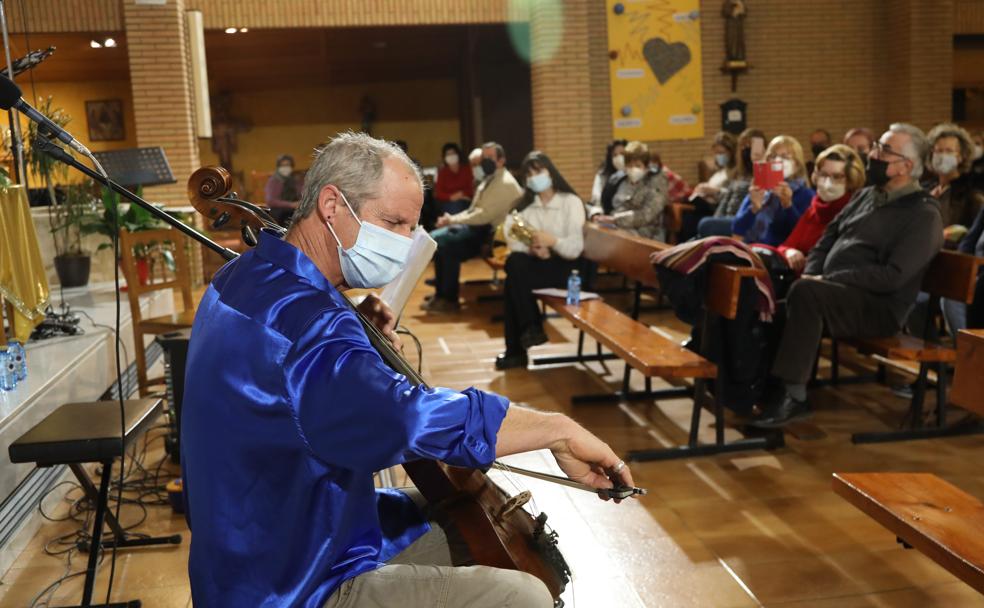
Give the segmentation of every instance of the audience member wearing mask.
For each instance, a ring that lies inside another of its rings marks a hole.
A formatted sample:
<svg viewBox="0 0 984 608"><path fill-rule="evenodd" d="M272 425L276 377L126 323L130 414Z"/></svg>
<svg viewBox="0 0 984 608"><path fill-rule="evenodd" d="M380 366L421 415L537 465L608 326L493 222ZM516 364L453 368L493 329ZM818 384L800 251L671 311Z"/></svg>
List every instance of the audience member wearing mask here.
<svg viewBox="0 0 984 608"><path fill-rule="evenodd" d="M275 173L267 180L264 191L266 205L270 208L271 214L280 225L287 226L291 217L299 202L303 191L303 177L294 172L295 163L293 157L288 154L283 154L277 158Z"/></svg>
<svg viewBox="0 0 984 608"><path fill-rule="evenodd" d="M431 234L438 246L434 256L435 276L435 294L427 298L422 308L433 313L455 312L459 310L460 267L462 262L480 254L482 246L515 205L523 190L509 171L505 169L506 155L502 146L494 142L488 142L482 146L482 158L480 165L485 176L477 188L473 200L466 210L452 215L446 213L437 219L437 228Z"/></svg>
<svg viewBox="0 0 984 608"><path fill-rule="evenodd" d="M665 240L665 229L663 225L663 211L668 201L667 190L667 180L663 172L657 172L650 169L650 154L647 145L638 141L632 141L626 146L624 154L626 167L624 173L615 175L608 187L612 191L610 208L594 206L589 208L589 217L596 223L612 225L643 237L658 240Z"/></svg>
<svg viewBox="0 0 984 608"><path fill-rule="evenodd" d="M473 185L476 187L484 178L486 176L482 168L481 162L483 157L482 152L482 148L474 148L470 153L468 157L469 164L471 169L474 181Z"/></svg>
<svg viewBox="0 0 984 608"><path fill-rule="evenodd" d="M519 205L519 214L525 224L535 231L531 245L516 239L511 234L513 218L507 215L504 227L504 234L511 253L506 262L506 278L504 288L504 316L505 352L498 356L495 363L497 370L527 366L527 349L548 341L542 326L542 315L532 290L547 287L563 288L583 249L583 231L585 220L585 205L543 152L533 151L528 154L522 164L520 175L525 176L526 187Z"/></svg>
<svg viewBox="0 0 984 608"><path fill-rule="evenodd" d="M875 141L874 133L868 128L860 127L858 128L853 128L847 131L842 142L855 150L862 159L867 159L870 152Z"/></svg>
<svg viewBox="0 0 984 608"><path fill-rule="evenodd" d="M974 144L968 132L957 125L946 123L935 126L927 135L931 149L928 159L929 167L933 175L923 182L923 187L940 202L941 213L944 226L945 241L951 247L955 247L960 241L984 204L984 194L975 186L973 177L970 173L974 149Z"/></svg>
<svg viewBox="0 0 984 608"><path fill-rule="evenodd" d="M725 188L719 193L717 206L713 217L700 220L697 233L699 238L710 236L730 236L733 218L737 215L752 183L754 163L765 159L766 139L764 132L758 129L746 129L738 138L737 147L738 151L734 176Z"/></svg>
<svg viewBox="0 0 984 608"><path fill-rule="evenodd" d="M677 236L680 241L690 240L697 232L698 224L700 220L713 214L723 193L726 192L731 182L737 176L737 141L733 134L723 131L716 134L712 142L711 151L715 170L708 180L695 186L689 201L694 207L693 211L688 210L683 212L680 230Z"/></svg>
<svg viewBox="0 0 984 608"><path fill-rule="evenodd" d="M806 171L808 176L812 176L814 172L816 162L822 152L830 146L832 142L830 133L826 130L821 128L814 131L809 137L812 159L806 163Z"/></svg>
<svg viewBox="0 0 984 608"><path fill-rule="evenodd" d="M627 141L623 139L615 139L606 146L606 155L594 178L591 194L590 205L601 205L601 197L605 186L613 175L624 170L625 166L624 151Z"/></svg>
<svg viewBox="0 0 984 608"><path fill-rule="evenodd" d="M812 179L816 186L816 194L812 200L809 207L797 223L789 237L778 247L778 251L797 274L802 273L809 252L821 238L826 228L848 203L855 193L865 186L866 176L861 159L853 149L843 144L838 144L827 148L818 155Z"/></svg>
<svg viewBox="0 0 984 608"><path fill-rule="evenodd" d="M923 275L942 244L942 225L938 202L918 186L928 145L924 133L912 125L898 123L891 125L869 156L866 181L871 185L861 190L827 227L821 239L809 253L802 277L792 284L786 300L786 320L771 373L783 382L784 391L773 394L763 404L763 413L751 424L771 429L811 415L805 386L811 375L824 327L833 338L876 338L893 336L901 329L918 293Z"/></svg>
<svg viewBox="0 0 984 608"><path fill-rule="evenodd" d="M470 165L462 164L461 159L461 150L457 144L449 142L442 147L442 155L443 163L439 169L434 191L442 213L454 214L466 209L470 203L474 189L474 181Z"/></svg>
<svg viewBox="0 0 984 608"><path fill-rule="evenodd" d="M802 147L796 139L790 136L780 135L773 138L766 151L766 161L782 161L784 180L770 191L765 191L752 185L747 196L732 223L732 234L750 244L759 243L777 247L789 236L799 219L809 206L815 192L807 185Z"/></svg>

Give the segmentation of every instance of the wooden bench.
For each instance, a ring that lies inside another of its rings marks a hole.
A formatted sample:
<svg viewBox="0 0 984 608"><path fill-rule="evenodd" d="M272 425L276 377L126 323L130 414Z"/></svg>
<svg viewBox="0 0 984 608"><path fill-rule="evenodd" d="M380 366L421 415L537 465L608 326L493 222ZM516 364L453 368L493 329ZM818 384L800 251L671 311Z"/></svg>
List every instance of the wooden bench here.
<svg viewBox="0 0 984 608"><path fill-rule="evenodd" d="M851 436L854 443L880 442L934 437L952 433L946 426L946 366L956 361L957 355L956 349L910 335L902 334L886 338L844 339L832 341L831 372L831 384L838 384L839 369L838 342L855 347L860 354L874 355L891 360L918 362L919 368L908 417L911 422L911 428L891 432L857 433ZM922 290L930 295L930 310L938 310L940 298L944 298L969 303L973 301L978 269L983 260L970 255L942 250L932 261L922 282ZM937 375L936 390L937 407L935 424L930 427L922 427L924 402L929 369L934 369ZM930 330L933 315L928 313L924 335Z"/></svg>
<svg viewBox="0 0 984 608"><path fill-rule="evenodd" d="M765 437L724 443L724 371L700 355L653 331L646 325L598 299L586 300L578 306L567 305L564 298L539 295L540 300L571 322L580 332L578 357L566 360L583 361L597 358L582 356L583 335L590 335L599 345L607 348L625 363L621 391L599 395L579 395L572 398L574 404L595 402L692 396L694 401L688 444L677 448L634 451L628 456L635 460L655 460L779 446L782 442L782 432ZM655 271L649 261L650 253L666 249L667 245L615 230L590 225L585 228L585 257L605 265L645 285L653 286L657 284ZM743 280L759 275L760 270L715 264L709 271L705 313L734 320L738 311L739 293ZM715 444L698 443L701 411L709 404L715 416ZM694 386L652 391L652 377L694 379ZM646 391L634 392L629 391L630 372L633 368L646 378ZM707 384L712 381L716 384L712 398Z"/></svg>
<svg viewBox="0 0 984 608"><path fill-rule="evenodd" d="M984 595L984 503L931 473L838 473L833 475L833 488L836 493L892 532L905 546L915 548Z"/></svg>
<svg viewBox="0 0 984 608"><path fill-rule="evenodd" d="M957 339L957 356L951 400L956 405L984 417L984 329L960 330Z"/></svg>

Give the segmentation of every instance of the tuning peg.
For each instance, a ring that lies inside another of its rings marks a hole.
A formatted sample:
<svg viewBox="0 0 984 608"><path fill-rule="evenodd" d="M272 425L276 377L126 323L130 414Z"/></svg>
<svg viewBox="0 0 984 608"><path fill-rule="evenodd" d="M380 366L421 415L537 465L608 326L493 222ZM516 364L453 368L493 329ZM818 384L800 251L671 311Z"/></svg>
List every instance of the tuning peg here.
<svg viewBox="0 0 984 608"><path fill-rule="evenodd" d="M227 212L223 212L212 224L213 229L217 229L221 227L227 223L231 219L231 215Z"/></svg>
<svg viewBox="0 0 984 608"><path fill-rule="evenodd" d="M250 247L254 247L257 243L257 237L254 231L248 226L243 226L242 231L242 238L245 243Z"/></svg>

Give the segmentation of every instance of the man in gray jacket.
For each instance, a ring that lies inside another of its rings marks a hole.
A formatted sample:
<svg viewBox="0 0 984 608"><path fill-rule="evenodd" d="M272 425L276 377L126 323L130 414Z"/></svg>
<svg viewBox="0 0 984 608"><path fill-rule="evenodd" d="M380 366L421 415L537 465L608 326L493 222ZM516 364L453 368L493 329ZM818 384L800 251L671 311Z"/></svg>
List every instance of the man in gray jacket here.
<svg viewBox="0 0 984 608"><path fill-rule="evenodd" d="M825 325L834 338L889 337L900 330L918 294L924 271L943 244L942 223L938 202L918 186L928 145L923 132L912 125L896 122L881 138L869 155L868 172L869 187L862 189L829 225L820 241L810 252L802 278L794 283L787 296L787 319L772 371L785 384L785 395L765 405L764 413L751 424L765 428L774 428L811 415L805 392Z"/></svg>
<svg viewBox="0 0 984 608"><path fill-rule="evenodd" d="M438 219L437 228L431 234L438 246L434 259L435 269L435 294L426 301L423 308L429 312L440 313L453 312L459 309L459 278L461 262L476 256L481 252L482 246L515 205L524 190L505 167L506 155L502 146L494 142L488 142L482 146L481 166L484 174L469 208L454 215L445 214Z"/></svg>

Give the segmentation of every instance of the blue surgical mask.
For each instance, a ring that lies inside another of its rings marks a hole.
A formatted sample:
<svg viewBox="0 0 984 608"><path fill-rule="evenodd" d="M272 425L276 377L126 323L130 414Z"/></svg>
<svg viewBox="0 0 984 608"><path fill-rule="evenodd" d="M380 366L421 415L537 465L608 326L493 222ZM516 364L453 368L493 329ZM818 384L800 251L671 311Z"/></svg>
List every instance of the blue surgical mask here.
<svg viewBox="0 0 984 608"><path fill-rule="evenodd" d="M550 175L547 171L543 171L527 178L526 185L534 192L539 194L550 188L552 185L552 180Z"/></svg>
<svg viewBox="0 0 984 608"><path fill-rule="evenodd" d="M403 269L407 261L412 242L410 238L399 235L374 224L361 221L347 201L343 193L342 199L361 226L355 244L348 250L343 248L330 222L325 223L338 244L338 251L342 274L347 285L353 288L374 288L383 286L391 282Z"/></svg>
<svg viewBox="0 0 984 608"><path fill-rule="evenodd" d="M718 167L722 168L726 167L730 159L729 155L725 153L719 153L715 155L715 162Z"/></svg>

